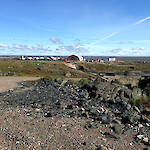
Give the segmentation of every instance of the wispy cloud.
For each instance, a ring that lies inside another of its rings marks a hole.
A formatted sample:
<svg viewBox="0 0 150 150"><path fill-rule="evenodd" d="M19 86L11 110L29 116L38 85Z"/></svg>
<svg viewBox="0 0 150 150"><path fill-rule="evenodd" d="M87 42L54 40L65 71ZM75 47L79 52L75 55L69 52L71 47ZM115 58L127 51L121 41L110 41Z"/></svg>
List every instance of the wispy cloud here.
<svg viewBox="0 0 150 150"><path fill-rule="evenodd" d="M110 53L117 53L122 51L124 49L118 48L114 49L109 50Z"/></svg>
<svg viewBox="0 0 150 150"><path fill-rule="evenodd" d="M78 39L73 40L76 42L80 42L82 40Z"/></svg>
<svg viewBox="0 0 150 150"><path fill-rule="evenodd" d="M80 45L81 47L82 44L80 39L75 39L74 41L75 45Z"/></svg>
<svg viewBox="0 0 150 150"><path fill-rule="evenodd" d="M136 40L133 42L140 43L150 43L150 40Z"/></svg>
<svg viewBox="0 0 150 150"><path fill-rule="evenodd" d="M63 44L60 39L53 37L51 37L50 40L52 42L55 44Z"/></svg>
<svg viewBox="0 0 150 150"><path fill-rule="evenodd" d="M141 47L132 48L132 50L145 50L145 48L143 46Z"/></svg>
<svg viewBox="0 0 150 150"><path fill-rule="evenodd" d="M117 42L117 44L133 44L135 42L129 41L124 41L120 42Z"/></svg>

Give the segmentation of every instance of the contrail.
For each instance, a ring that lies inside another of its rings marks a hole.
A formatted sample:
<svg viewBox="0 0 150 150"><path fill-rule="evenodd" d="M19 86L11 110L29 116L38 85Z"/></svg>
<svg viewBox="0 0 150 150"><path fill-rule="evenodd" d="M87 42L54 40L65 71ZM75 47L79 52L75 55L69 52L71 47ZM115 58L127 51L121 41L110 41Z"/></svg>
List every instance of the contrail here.
<svg viewBox="0 0 150 150"><path fill-rule="evenodd" d="M116 32L113 33L99 40L92 43L87 46L89 46L93 45L101 41L103 41L108 38L113 36L114 35L118 33Z"/></svg>
<svg viewBox="0 0 150 150"><path fill-rule="evenodd" d="M135 23L128 27L123 30L117 32L113 32L113 33L105 37L104 38L94 42L86 46L90 46L102 41L104 41L104 40L109 38L117 34L117 33L121 33L120 32L128 29L141 23L149 19L150 19L150 15L149 17L143 19Z"/></svg>
<svg viewBox="0 0 150 150"><path fill-rule="evenodd" d="M132 25L133 26L137 25L149 19L150 19L150 15L149 17L143 19L139 21Z"/></svg>

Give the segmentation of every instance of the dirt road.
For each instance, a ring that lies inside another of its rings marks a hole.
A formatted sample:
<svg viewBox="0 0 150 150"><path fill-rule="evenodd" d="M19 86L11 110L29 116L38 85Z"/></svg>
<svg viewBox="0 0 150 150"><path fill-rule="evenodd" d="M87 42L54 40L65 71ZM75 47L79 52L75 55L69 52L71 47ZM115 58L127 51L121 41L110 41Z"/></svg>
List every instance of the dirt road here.
<svg viewBox="0 0 150 150"><path fill-rule="evenodd" d="M18 87L18 83L24 81L29 81L41 79L38 77L0 77L0 93L3 92L7 91L11 89L13 89L17 87Z"/></svg>

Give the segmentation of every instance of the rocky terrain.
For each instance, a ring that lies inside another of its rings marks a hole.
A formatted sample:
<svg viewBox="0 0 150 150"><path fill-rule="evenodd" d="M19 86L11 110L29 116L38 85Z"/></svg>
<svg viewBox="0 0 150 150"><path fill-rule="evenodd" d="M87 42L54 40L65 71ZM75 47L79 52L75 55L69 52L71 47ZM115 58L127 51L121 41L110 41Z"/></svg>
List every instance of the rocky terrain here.
<svg viewBox="0 0 150 150"><path fill-rule="evenodd" d="M0 145L1 149L96 149L94 150L108 149L121 150L126 149L145 150L149 148L150 144L150 110L141 105L134 105L133 99L137 99L142 96L149 97L149 81L141 80L137 86L126 86L116 81L110 83L105 81L100 78L88 80L90 81L82 87L68 84L66 79L58 80L54 82L45 78L35 82L24 82L20 83L20 87L14 90L12 90L0 94L0 102L1 107L0 114L1 118L0 127L0 131L1 135L0 140ZM26 88L31 88L30 90L19 92L16 91Z"/></svg>

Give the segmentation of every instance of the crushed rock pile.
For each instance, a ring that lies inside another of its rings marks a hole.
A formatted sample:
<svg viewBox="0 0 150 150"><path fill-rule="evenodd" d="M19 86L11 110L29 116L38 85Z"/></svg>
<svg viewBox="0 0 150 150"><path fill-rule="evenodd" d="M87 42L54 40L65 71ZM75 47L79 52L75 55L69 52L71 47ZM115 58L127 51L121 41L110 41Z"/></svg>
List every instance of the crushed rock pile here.
<svg viewBox="0 0 150 150"><path fill-rule="evenodd" d="M93 95L92 91L88 91L87 88L80 87L69 85L62 86L58 83L47 79L42 79L35 82L25 82L21 83L21 89L28 87L35 87L32 89L27 91L21 92L16 92L12 90L7 92L1 93L0 96L0 101L4 103L5 105L10 106L29 106L37 110L40 109L43 116L47 118L65 114L69 117L74 117L83 118L87 121L83 128L90 130L95 128L99 128L100 124L108 125L112 132L101 132L107 138L112 138L118 140L118 137L114 135L120 135L133 136L135 143L141 143L147 145L145 146L150 146L150 122L149 118L150 114L150 110L149 110L144 107L139 105L135 106L119 97L115 98L110 98L108 99L104 97L96 97L90 96L91 92ZM107 85L109 83L100 83L94 86L97 86L103 84ZM30 115L30 112L25 112L29 115ZM92 119L92 122L87 120ZM97 149L101 149L98 146Z"/></svg>

